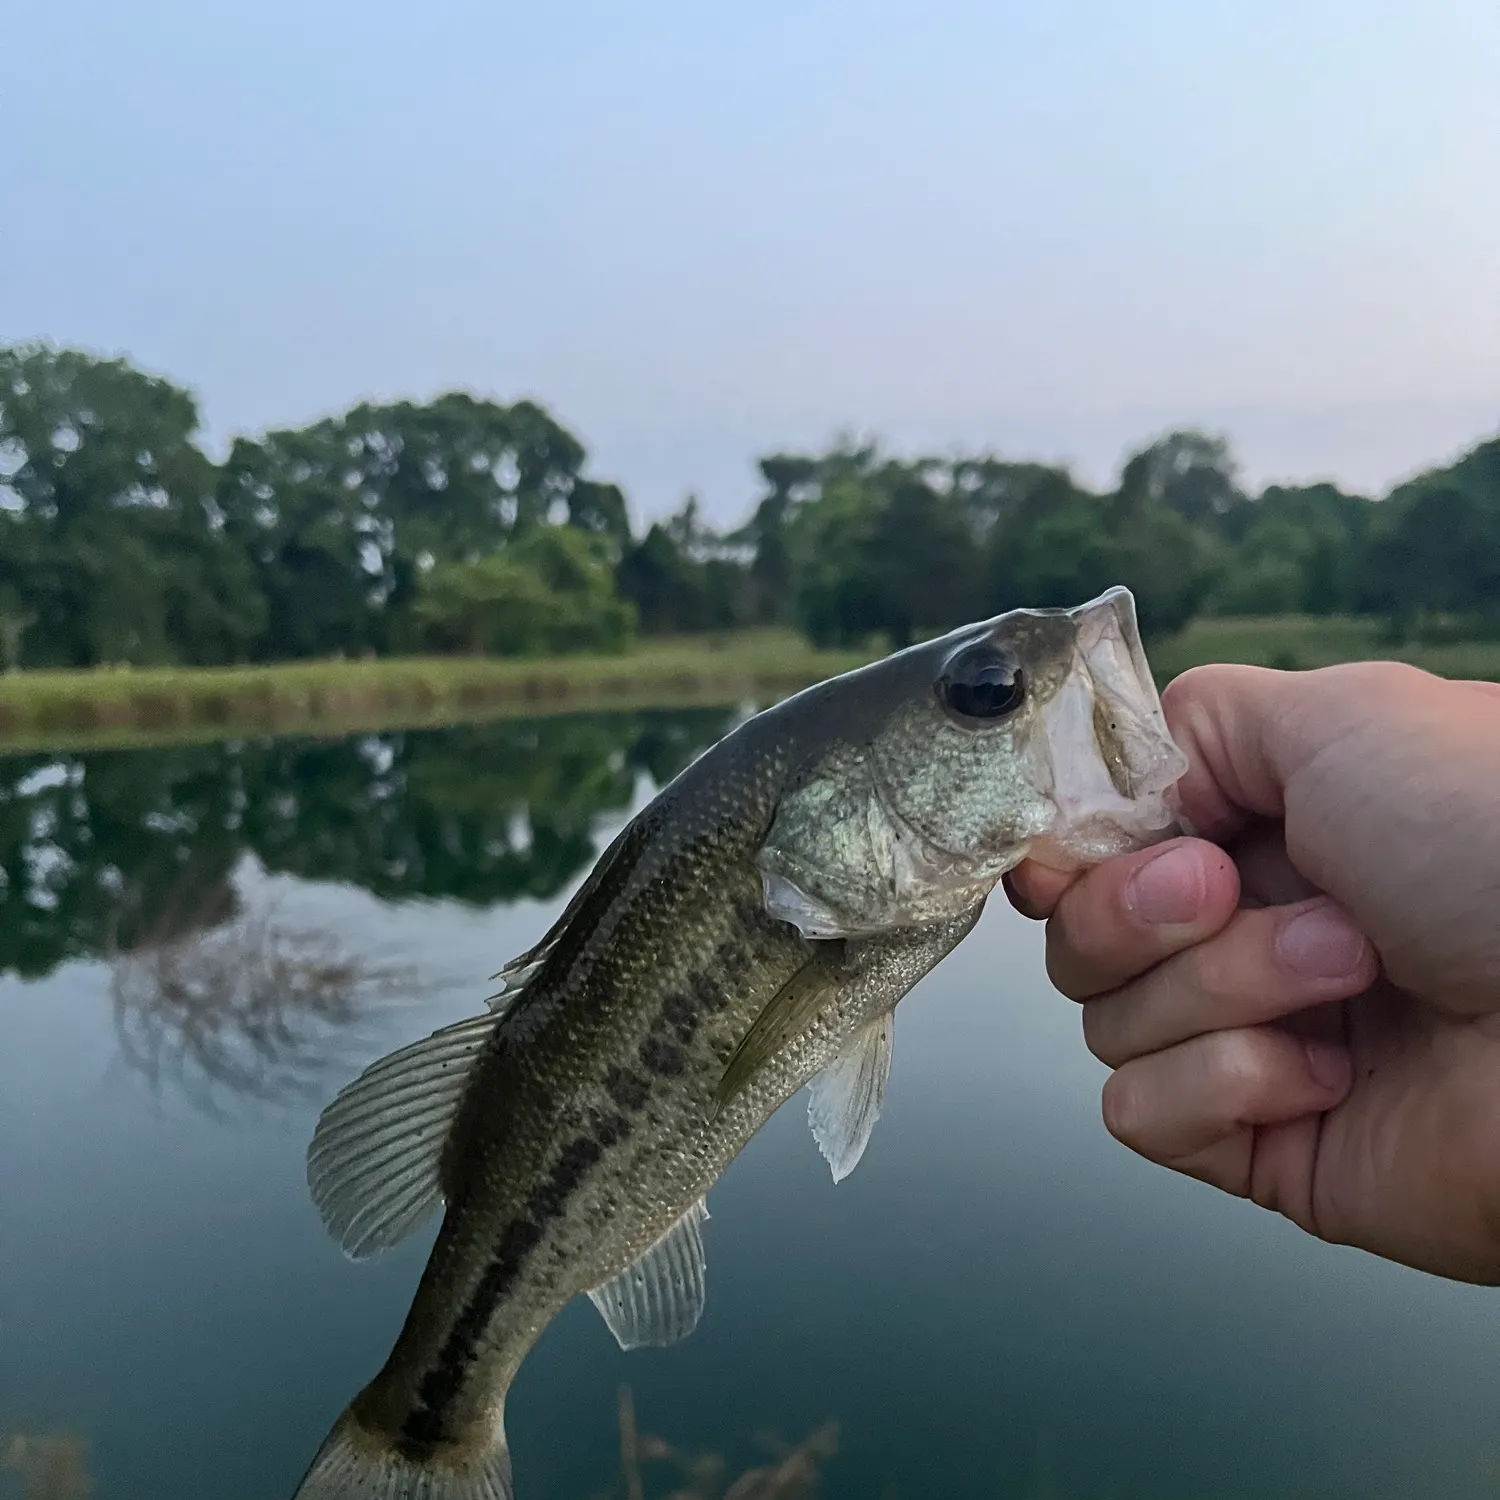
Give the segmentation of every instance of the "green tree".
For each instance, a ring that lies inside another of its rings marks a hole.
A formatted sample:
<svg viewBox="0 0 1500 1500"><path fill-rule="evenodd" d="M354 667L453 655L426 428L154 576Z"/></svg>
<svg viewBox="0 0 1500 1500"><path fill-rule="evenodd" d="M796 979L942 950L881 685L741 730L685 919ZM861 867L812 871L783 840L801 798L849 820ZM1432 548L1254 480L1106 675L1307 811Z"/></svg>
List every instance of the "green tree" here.
<svg viewBox="0 0 1500 1500"><path fill-rule="evenodd" d="M1325 615L1358 611L1369 593L1365 581L1371 515L1374 509L1370 502L1327 483L1303 487L1273 486L1235 512L1232 525L1224 529L1228 542L1222 572L1206 607L1220 614L1264 615L1297 612Z"/></svg>
<svg viewBox="0 0 1500 1500"><path fill-rule="evenodd" d="M1122 471L1118 492L1127 501L1161 503L1195 525L1211 525L1225 519L1247 499L1237 484L1237 466L1226 438L1193 430L1177 430L1166 435L1129 457Z"/></svg>
<svg viewBox="0 0 1500 1500"><path fill-rule="evenodd" d="M651 526L644 537L626 549L618 567L620 593L634 604L641 627L648 634L675 634L730 629L758 618L754 580L744 558L745 544L742 534L725 539L703 522L696 497L690 496L676 514ZM776 617L774 609L766 618Z"/></svg>
<svg viewBox="0 0 1500 1500"><path fill-rule="evenodd" d="M1148 635L1167 635L1181 629L1198 611L1214 577L1214 543L1206 533L1139 484L1125 484L1111 496L1099 496L1076 485L1063 470L1039 477L1007 521L996 528L989 545L992 608L1073 606L1121 583L1134 593L1142 632Z"/></svg>
<svg viewBox="0 0 1500 1500"><path fill-rule="evenodd" d="M1435 632L1492 635L1500 632L1500 438L1479 446L1448 468L1427 474L1395 490L1385 502L1371 550L1371 571L1378 602L1399 636Z"/></svg>
<svg viewBox="0 0 1500 1500"><path fill-rule="evenodd" d="M908 645L921 633L948 628L973 616L981 595L981 565L968 519L956 493L933 482L935 466L925 461L875 463L872 454L861 469L847 467L822 483L816 498L801 503L793 523L792 548L797 567L799 616L811 639L820 644L849 643L880 631L898 647Z"/></svg>
<svg viewBox="0 0 1500 1500"><path fill-rule="evenodd" d="M607 549L597 536L559 526L538 526L504 549L473 561L436 564L422 580L414 616L430 642L444 649L511 655L622 650L628 643L633 625L632 607L617 596Z"/></svg>
<svg viewBox="0 0 1500 1500"><path fill-rule="evenodd" d="M540 407L527 401L509 407L451 392L428 403L366 404L307 428L236 443L223 472L218 499L228 525L258 568L271 615L260 653L270 658L406 649L418 644L422 629L413 611L425 571L436 565L475 564L532 530L560 523L595 537L612 558L627 543L629 532L623 496L616 486L582 478L584 447Z"/></svg>
<svg viewBox="0 0 1500 1500"><path fill-rule="evenodd" d="M223 525L213 501L214 467L194 443L198 413L188 392L124 363L41 345L0 348L0 588L7 598L8 642L25 664L86 666L104 662L223 661L245 656L264 616L254 577Z"/></svg>
<svg viewBox="0 0 1500 1500"><path fill-rule="evenodd" d="M260 659L279 660L374 650L383 642L381 607L391 584L381 546L382 520L359 494L341 424L331 419L299 431L274 431L257 440L236 439L220 475L216 502L225 519L225 531L250 560L267 607L266 625L256 647Z"/></svg>

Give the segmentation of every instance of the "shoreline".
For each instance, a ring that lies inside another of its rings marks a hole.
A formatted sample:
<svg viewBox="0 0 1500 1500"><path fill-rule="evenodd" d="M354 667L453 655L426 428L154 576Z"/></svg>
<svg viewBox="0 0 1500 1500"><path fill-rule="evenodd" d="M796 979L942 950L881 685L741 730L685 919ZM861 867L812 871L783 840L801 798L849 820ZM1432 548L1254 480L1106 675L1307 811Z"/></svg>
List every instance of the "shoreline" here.
<svg viewBox="0 0 1500 1500"><path fill-rule="evenodd" d="M0 753L147 747L151 745L287 735L327 735L437 727L567 713L725 706L751 701L767 703L872 659L869 651L818 651L791 631L763 630L731 636L644 642L619 655L537 659L414 657L204 668L129 668L15 673L0 678ZM1342 618L1276 617L1263 619L1201 619L1179 635L1148 648L1160 682L1207 661L1234 661L1296 670L1373 657L1403 660L1445 675L1500 680L1500 640L1393 649L1379 640L1377 622Z"/></svg>

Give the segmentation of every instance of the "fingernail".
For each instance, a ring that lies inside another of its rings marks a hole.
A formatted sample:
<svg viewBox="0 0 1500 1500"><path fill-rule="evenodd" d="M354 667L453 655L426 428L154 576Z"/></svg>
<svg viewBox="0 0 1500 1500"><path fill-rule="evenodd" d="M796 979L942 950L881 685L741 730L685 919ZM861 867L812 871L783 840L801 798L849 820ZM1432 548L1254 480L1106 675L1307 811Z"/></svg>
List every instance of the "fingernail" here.
<svg viewBox="0 0 1500 1500"><path fill-rule="evenodd" d="M1279 957L1294 972L1311 979L1337 979L1349 976L1364 962L1369 946L1367 939L1339 909L1327 902L1294 915L1280 930L1275 945Z"/></svg>
<svg viewBox="0 0 1500 1500"><path fill-rule="evenodd" d="M1310 1040L1303 1043L1309 1069L1316 1083L1331 1091L1341 1091L1347 1088L1352 1076L1352 1061L1346 1049L1339 1045L1323 1041Z"/></svg>
<svg viewBox="0 0 1500 1500"><path fill-rule="evenodd" d="M1126 909L1139 920L1149 925L1181 925L1191 922L1198 914L1204 901L1205 883L1202 863L1196 851L1188 846L1178 846L1165 851L1136 872L1127 883L1124 894Z"/></svg>

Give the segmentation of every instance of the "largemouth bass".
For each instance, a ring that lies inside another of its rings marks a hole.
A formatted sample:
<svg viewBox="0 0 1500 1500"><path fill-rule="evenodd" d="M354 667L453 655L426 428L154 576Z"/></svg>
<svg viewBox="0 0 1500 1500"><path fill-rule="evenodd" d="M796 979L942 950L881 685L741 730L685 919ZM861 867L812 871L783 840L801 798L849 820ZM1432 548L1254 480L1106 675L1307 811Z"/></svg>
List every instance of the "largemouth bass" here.
<svg viewBox="0 0 1500 1500"><path fill-rule="evenodd" d="M1125 589L1071 610L1014 610L817 685L744 722L673 780L614 840L549 933L500 973L506 985L489 1012L449 1027L374 1064L325 1110L308 1153L311 1194L328 1228L352 1257L388 1248L445 1204L440 1230L403 1329L384 1367L339 1418L296 1493L299 1500L512 1500L503 1415L507 1387L538 1336L573 1296L588 1293L622 1347L670 1344L695 1328L705 1301L704 1195L772 1113L807 1086L811 1129L837 1181L860 1161L886 1093L896 1003L970 932L999 877L1027 856L1076 866L1156 841L1173 823L1164 795L1187 765L1168 733Z"/></svg>

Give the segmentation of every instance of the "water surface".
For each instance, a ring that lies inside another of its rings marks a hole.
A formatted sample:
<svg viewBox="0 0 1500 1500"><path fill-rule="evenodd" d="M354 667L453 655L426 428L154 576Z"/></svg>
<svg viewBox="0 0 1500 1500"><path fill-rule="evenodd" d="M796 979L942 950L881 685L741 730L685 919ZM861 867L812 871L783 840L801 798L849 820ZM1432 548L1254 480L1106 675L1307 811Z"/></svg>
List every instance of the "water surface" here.
<svg viewBox="0 0 1500 1500"><path fill-rule="evenodd" d="M350 1264L323 1235L305 1192L303 1153L320 1105L369 1060L478 1007L492 971L539 936L620 822L730 722L721 711L560 719L325 741L301 740L0 760L0 1497L24 1494L21 1464L43 1434L68 1455L47 1495L80 1495L77 1464L86 1461L99 1500L274 1500L288 1495L336 1411L380 1364L404 1314L432 1232L372 1263ZM628 1380L644 1427L684 1446L757 1462L764 1430L794 1439L835 1418L842 1438L822 1483L827 1500L953 1496L1139 1500L1494 1496L1500 1493L1500 1299L1314 1243L1271 1216L1144 1165L1108 1139L1097 1120L1101 1070L1080 1046L1076 1012L1046 985L1038 931L997 902L965 945L901 1005L889 1105L859 1170L835 1189L793 1100L710 1195L708 1310L695 1336L675 1349L621 1354L586 1301L570 1306L527 1361L507 1411L520 1500L579 1500L616 1493L616 1389Z"/></svg>

